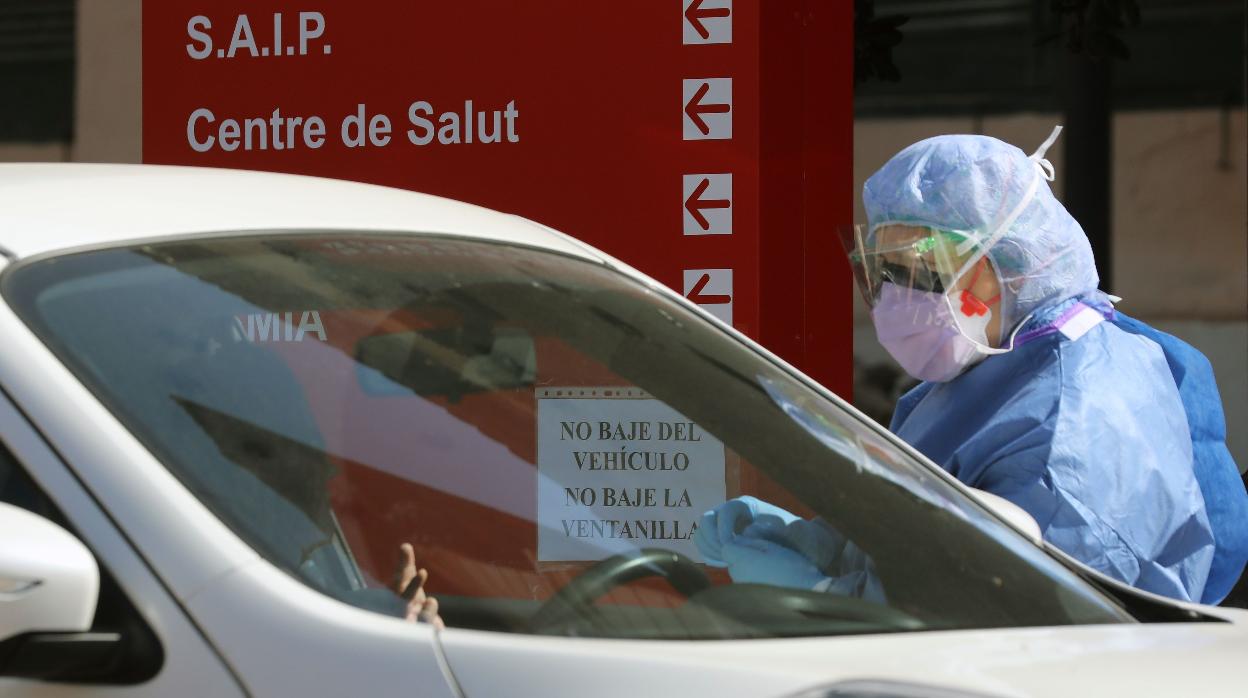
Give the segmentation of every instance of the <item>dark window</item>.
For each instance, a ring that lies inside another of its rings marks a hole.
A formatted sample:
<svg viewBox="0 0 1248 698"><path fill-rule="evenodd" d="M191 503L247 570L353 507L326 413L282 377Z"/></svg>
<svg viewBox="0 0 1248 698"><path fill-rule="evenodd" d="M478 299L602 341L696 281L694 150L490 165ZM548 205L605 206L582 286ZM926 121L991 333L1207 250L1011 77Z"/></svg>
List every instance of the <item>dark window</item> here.
<svg viewBox="0 0 1248 698"><path fill-rule="evenodd" d="M75 72L75 0L0 0L0 142L68 142L72 139Z"/></svg>
<svg viewBox="0 0 1248 698"><path fill-rule="evenodd" d="M923 0L873 0L875 17L905 16L909 20L899 28L904 39L891 52L901 78L899 82L869 80L856 89L854 104L857 117L891 117L1011 113L1021 111L1058 111L1064 108L1062 70L1067 51L1063 38L1055 38L1060 27L1050 3L1031 0ZM1243 26L1245 9L1242 0L1152 0L1140 3L1140 25L1115 31L1129 52L1129 59L1113 61L1113 104L1120 109L1166 109L1236 105L1244 102Z"/></svg>

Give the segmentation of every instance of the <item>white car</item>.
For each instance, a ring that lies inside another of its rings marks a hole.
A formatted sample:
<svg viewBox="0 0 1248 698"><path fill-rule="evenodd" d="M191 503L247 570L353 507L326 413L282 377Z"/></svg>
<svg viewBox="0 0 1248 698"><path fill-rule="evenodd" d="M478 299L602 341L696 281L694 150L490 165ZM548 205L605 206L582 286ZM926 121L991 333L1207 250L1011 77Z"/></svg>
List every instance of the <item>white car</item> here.
<svg viewBox="0 0 1248 698"><path fill-rule="evenodd" d="M878 696L1243 696L1241 661L1248 656L1248 612L1175 603L1106 580L1040 543L1035 522L1010 505L972 492L808 378L661 285L582 243L530 221L456 202L382 187L284 175L142 166L0 165L0 691L6 695L267 696ZM762 557L755 579L733 581L701 560L690 536L702 510L744 493L826 524L816 551L833 589L783 583L791 557ZM390 577L403 543L412 543L446 627L407 621Z"/></svg>

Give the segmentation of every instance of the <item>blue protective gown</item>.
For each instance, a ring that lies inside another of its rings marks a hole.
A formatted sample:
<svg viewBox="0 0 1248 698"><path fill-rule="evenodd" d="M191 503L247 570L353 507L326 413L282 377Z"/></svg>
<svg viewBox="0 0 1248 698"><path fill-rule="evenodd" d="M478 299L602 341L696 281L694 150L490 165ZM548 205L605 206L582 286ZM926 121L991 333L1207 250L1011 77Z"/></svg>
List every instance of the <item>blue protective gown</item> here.
<svg viewBox="0 0 1248 698"><path fill-rule="evenodd" d="M1103 321L1076 340L1056 332L1038 337L1008 353L991 356L948 383L923 383L900 399L890 429L964 483L1014 501L1037 520L1045 540L1097 570L1139 588L1183 600L1205 600L1215 548L1213 531L1193 464L1193 442L1180 394L1161 346L1152 339ZM1040 323L1064 309L1062 303L1036 315Z"/></svg>
<svg viewBox="0 0 1248 698"><path fill-rule="evenodd" d="M1199 351L1182 341L1123 314L1117 312L1113 321L1119 329L1151 339L1162 348L1181 397L1193 443L1193 454L1195 474L1203 496L1215 539L1215 553L1201 603L1217 604L1227 596L1243 572L1248 558L1248 491L1225 443L1226 427L1222 404L1210 363Z"/></svg>

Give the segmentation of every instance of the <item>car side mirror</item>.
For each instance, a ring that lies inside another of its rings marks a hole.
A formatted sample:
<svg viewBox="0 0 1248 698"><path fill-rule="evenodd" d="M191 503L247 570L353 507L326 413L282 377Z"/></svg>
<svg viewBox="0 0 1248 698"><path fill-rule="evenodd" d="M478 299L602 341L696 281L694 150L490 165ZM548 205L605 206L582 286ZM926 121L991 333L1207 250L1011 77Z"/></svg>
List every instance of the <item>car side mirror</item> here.
<svg viewBox="0 0 1248 698"><path fill-rule="evenodd" d="M86 546L70 533L47 519L15 506L0 502L0 642L30 632L84 632L91 628L99 596L99 571L96 561Z"/></svg>
<svg viewBox="0 0 1248 698"><path fill-rule="evenodd" d="M1038 546L1043 544L1042 532L1036 520L1026 511L1012 502L997 495L971 487L970 492L979 502L1009 523Z"/></svg>

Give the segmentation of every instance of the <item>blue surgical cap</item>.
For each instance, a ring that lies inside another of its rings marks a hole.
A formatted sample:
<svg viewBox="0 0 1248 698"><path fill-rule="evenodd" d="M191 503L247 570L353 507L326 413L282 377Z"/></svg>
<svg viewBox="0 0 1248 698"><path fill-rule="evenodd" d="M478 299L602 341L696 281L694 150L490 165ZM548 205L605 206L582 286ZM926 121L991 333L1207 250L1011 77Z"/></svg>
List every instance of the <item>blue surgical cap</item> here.
<svg viewBox="0 0 1248 698"><path fill-rule="evenodd" d="M902 150L865 182L863 195L870 231L887 224L918 225L959 232L967 236L966 250L975 250L964 271L985 254L990 259L1001 283L1002 294L1000 310L1002 334L1006 335L1034 310L1055 302L1094 291L1100 283L1089 242L1083 230L1052 193L1048 183L1053 177L1052 165L1042 157L1061 127L1030 157L1017 147L991 137L976 135L943 135L920 141Z"/></svg>

